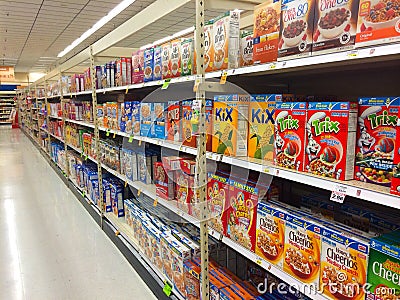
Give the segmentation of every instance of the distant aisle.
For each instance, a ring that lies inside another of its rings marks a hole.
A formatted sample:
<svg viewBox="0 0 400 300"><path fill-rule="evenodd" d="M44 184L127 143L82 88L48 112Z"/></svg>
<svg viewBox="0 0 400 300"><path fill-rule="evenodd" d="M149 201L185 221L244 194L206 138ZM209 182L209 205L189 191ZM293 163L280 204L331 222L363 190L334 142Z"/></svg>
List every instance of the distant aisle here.
<svg viewBox="0 0 400 300"><path fill-rule="evenodd" d="M71 192L65 185L26 136L19 130L0 127L0 277L0 299L42 299L86 299L157 299L114 245L102 231Z"/></svg>

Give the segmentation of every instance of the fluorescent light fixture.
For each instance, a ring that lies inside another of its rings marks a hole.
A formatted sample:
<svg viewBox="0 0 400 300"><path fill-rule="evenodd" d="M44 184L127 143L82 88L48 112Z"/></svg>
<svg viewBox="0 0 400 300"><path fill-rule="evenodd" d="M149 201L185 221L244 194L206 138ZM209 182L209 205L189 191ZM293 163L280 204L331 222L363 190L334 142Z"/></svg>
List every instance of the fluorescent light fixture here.
<svg viewBox="0 0 400 300"><path fill-rule="evenodd" d="M29 76L29 80L30 82L34 82L43 77L44 75L45 77L45 73L41 72L30 72L28 76Z"/></svg>
<svg viewBox="0 0 400 300"><path fill-rule="evenodd" d="M120 3L110 11L107 15L102 18L97 22L89 29L85 32L62 51L56 57L61 58L81 43L106 24L125 9L136 1L137 0L124 0Z"/></svg>
<svg viewBox="0 0 400 300"><path fill-rule="evenodd" d="M165 37L154 42L143 46L139 48L142 50L153 47L153 46L162 44L166 42L182 36L184 36L193 32L194 32L195 27L193 26L186 29L180 31L172 35Z"/></svg>

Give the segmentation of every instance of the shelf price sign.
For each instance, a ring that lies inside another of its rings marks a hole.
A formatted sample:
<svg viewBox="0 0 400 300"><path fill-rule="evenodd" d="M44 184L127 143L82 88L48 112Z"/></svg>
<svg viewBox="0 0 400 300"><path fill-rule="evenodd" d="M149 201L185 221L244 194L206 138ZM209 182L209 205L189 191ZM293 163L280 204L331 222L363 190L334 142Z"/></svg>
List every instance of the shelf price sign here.
<svg viewBox="0 0 400 300"><path fill-rule="evenodd" d="M330 199L332 201L340 203L343 203L345 199L347 192L347 186L337 184L331 194Z"/></svg>

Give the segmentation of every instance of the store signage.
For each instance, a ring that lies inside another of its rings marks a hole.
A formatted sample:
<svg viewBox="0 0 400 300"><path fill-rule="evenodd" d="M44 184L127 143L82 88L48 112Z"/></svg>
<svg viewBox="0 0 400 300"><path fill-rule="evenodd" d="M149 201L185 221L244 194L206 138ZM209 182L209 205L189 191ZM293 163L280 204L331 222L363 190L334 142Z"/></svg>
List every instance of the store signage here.
<svg viewBox="0 0 400 300"><path fill-rule="evenodd" d="M0 66L0 82L13 82L15 81L14 68L15 67L9 66Z"/></svg>

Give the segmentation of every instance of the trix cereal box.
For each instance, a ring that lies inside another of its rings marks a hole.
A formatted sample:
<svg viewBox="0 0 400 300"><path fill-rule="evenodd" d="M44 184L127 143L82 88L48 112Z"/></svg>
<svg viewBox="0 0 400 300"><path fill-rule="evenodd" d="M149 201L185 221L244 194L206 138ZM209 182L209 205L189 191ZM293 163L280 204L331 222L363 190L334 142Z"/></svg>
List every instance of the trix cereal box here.
<svg viewBox="0 0 400 300"><path fill-rule="evenodd" d="M240 35L239 23L240 17L240 13L237 9L233 11L229 11L224 14L219 16L214 19L213 29L214 51L214 70L233 69L239 67Z"/></svg>
<svg viewBox="0 0 400 300"><path fill-rule="evenodd" d="M177 142L182 140L182 121L181 123L182 112L181 103L178 101L168 101L167 122L167 139L172 141L176 141Z"/></svg>
<svg viewBox="0 0 400 300"><path fill-rule="evenodd" d="M323 102L315 103L311 102L308 106L306 129L307 133L306 139L305 156L305 170L316 175L343 180L348 180L353 179L354 173L354 153L356 136L357 118L357 103L343 102Z"/></svg>
<svg viewBox="0 0 400 300"><path fill-rule="evenodd" d="M213 152L232 156L247 156L248 121L247 121L250 96L246 95L239 95L236 94L232 95L222 95L214 97L214 106L213 110L214 112L212 144L212 148Z"/></svg>
<svg viewBox="0 0 400 300"><path fill-rule="evenodd" d="M320 288L326 296L332 299L349 299L360 300L365 298L365 292L363 287L366 283L366 276L368 259L369 247L368 241L364 240L359 237L344 235L338 233L327 229L322 229L321 271L320 280Z"/></svg>
<svg viewBox="0 0 400 300"><path fill-rule="evenodd" d="M306 120L306 102L285 102L285 103L276 103L275 116L274 157L274 163L279 166L299 171L304 171L304 145L306 130L305 132Z"/></svg>
<svg viewBox="0 0 400 300"><path fill-rule="evenodd" d="M399 237L396 241L385 235L378 238L374 238L370 243L370 252L368 266L368 273L367 281L371 286L367 295L366 299L370 300L389 299L400 299L400 241Z"/></svg>
<svg viewBox="0 0 400 300"><path fill-rule="evenodd" d="M321 227L316 223L303 217L290 213L286 213L285 232L285 236L284 257L283 270L302 282L312 284L318 287L320 270L321 238Z"/></svg>
<svg viewBox="0 0 400 300"><path fill-rule="evenodd" d="M316 0L316 4L314 22L314 30L313 37L312 54L315 55L326 53L342 51L354 48L356 32L358 8L358 0L350 0L346 1L338 0Z"/></svg>
<svg viewBox="0 0 400 300"><path fill-rule="evenodd" d="M313 32L314 10L314 0L283 0L281 5L282 15L280 30L280 35L278 55L280 60L296 57L302 57L311 55L312 38Z"/></svg>
<svg viewBox="0 0 400 300"><path fill-rule="evenodd" d="M285 213L281 210L272 205L268 205L264 203L258 203L257 215L256 238L255 253L259 256L276 265L281 269L283 268L283 257L285 238Z"/></svg>
<svg viewBox="0 0 400 300"><path fill-rule="evenodd" d="M256 232L257 215L258 193L258 189L254 187L236 180L229 179L229 187L228 202L226 205L226 219L224 220L226 228L226 236L246 248L253 251L255 250Z"/></svg>
<svg viewBox="0 0 400 300"><path fill-rule="evenodd" d="M253 57L254 63L264 63L276 61L278 56L278 49L281 14L281 1L275 0L269 0L255 7L254 12L254 27L253 31L254 35L253 46Z"/></svg>
<svg viewBox="0 0 400 300"><path fill-rule="evenodd" d="M356 149L356 159L355 178L361 181L378 184L379 185L390 186L392 178L393 160L395 150L396 128L398 118L399 104L399 98L387 97L380 97L378 98L359 98L359 104L358 127Z"/></svg>
<svg viewBox="0 0 400 300"><path fill-rule="evenodd" d="M358 20L357 25L356 46L359 47L399 41L400 39L400 1L396 0L392 1L388 0L361 0L359 4Z"/></svg>
<svg viewBox="0 0 400 300"><path fill-rule="evenodd" d="M218 174L208 173L207 193L208 197L208 201L210 201L210 208L211 214L213 218L209 221L209 225L217 231L226 235L226 231L224 227L224 223L223 221L225 214L225 205L228 199L228 178L222 174Z"/></svg>
<svg viewBox="0 0 400 300"><path fill-rule="evenodd" d="M276 101L281 101L281 95L272 94L272 95L262 94L260 95L252 95L249 108L249 125L248 148L248 157L272 161L273 160L274 136L274 112Z"/></svg>

